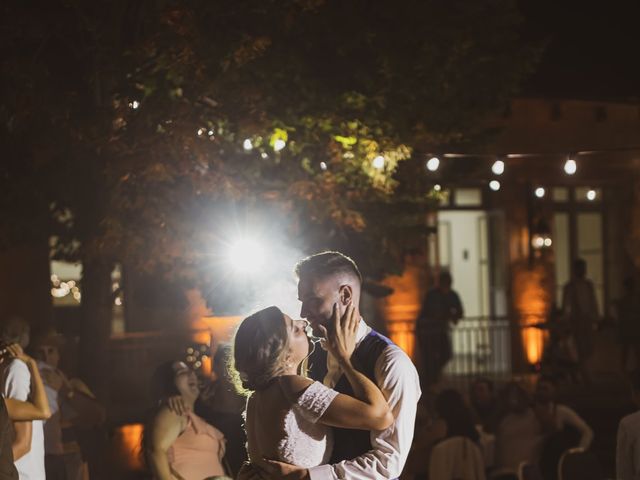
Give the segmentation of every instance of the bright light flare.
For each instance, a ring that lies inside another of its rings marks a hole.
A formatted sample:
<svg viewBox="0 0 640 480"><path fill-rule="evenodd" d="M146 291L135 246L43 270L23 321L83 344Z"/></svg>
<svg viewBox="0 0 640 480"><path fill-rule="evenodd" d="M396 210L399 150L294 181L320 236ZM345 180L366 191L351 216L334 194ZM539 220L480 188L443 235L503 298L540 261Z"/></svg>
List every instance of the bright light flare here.
<svg viewBox="0 0 640 480"><path fill-rule="evenodd" d="M244 140L243 145L244 150L249 151L253 149L253 145L251 139L248 138Z"/></svg>
<svg viewBox="0 0 640 480"><path fill-rule="evenodd" d="M238 273L249 273L259 271L265 264L266 260L264 248L259 242L254 240L253 239L238 239L230 244L227 254L227 259L232 269Z"/></svg>
<svg viewBox="0 0 640 480"><path fill-rule="evenodd" d="M492 180L489 184L489 188L493 191L499 191L501 186L500 182L496 180Z"/></svg>
<svg viewBox="0 0 640 480"><path fill-rule="evenodd" d="M493 164L491 168L492 172L496 175L501 175L504 173L505 169L505 165L504 161L500 160L496 160Z"/></svg>
<svg viewBox="0 0 640 480"><path fill-rule="evenodd" d="M597 192L595 190L591 189L586 193L586 196L587 200L592 201L594 201L595 200L597 196Z"/></svg>
<svg viewBox="0 0 640 480"><path fill-rule="evenodd" d="M543 187L539 187L535 189L535 196L539 198L543 198L545 196L546 192L544 188Z"/></svg>

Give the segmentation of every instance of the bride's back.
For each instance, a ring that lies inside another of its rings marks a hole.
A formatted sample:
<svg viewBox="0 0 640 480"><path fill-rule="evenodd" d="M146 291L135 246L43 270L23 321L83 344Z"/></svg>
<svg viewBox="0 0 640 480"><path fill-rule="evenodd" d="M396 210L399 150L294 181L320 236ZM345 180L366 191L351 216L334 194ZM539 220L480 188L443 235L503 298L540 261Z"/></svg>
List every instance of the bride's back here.
<svg viewBox="0 0 640 480"><path fill-rule="evenodd" d="M274 381L267 388L254 392L247 403L247 416L246 425L248 441L248 451L251 462L260 463L263 457L282 461L304 467L316 466L327 462L331 453L332 441L330 428L317 422L319 415L318 406L323 413L326 407L320 405L326 401L321 397L326 389L317 382L312 383L294 402L290 401L284 393L279 381Z"/></svg>

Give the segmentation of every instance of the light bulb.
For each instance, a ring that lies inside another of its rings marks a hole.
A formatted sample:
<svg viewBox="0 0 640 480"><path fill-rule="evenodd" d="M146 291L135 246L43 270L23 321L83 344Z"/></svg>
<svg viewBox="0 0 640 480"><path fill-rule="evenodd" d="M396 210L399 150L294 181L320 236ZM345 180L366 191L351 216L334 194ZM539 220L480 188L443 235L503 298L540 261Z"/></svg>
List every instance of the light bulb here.
<svg viewBox="0 0 640 480"><path fill-rule="evenodd" d="M434 156L428 160L426 166L428 170L434 172L438 170L440 163L440 162L439 158Z"/></svg>
<svg viewBox="0 0 640 480"><path fill-rule="evenodd" d="M576 161L572 159L568 159L565 164L564 166L564 170L566 174L571 175L575 174L577 170L577 165Z"/></svg>

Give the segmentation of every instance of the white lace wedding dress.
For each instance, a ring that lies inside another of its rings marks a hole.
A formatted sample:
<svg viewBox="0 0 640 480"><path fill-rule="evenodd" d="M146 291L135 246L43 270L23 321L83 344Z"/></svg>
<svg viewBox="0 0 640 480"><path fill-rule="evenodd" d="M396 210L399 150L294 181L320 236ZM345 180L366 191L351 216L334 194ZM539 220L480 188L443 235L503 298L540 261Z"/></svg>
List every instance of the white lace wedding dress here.
<svg viewBox="0 0 640 480"><path fill-rule="evenodd" d="M331 428L317 422L337 395L337 392L316 381L307 388L293 405L286 401L281 391L276 390L279 386L274 387L274 392L254 392L247 403L246 424L249 460L253 463L260 464L263 458L269 458L307 468L327 463L331 454L333 443Z"/></svg>

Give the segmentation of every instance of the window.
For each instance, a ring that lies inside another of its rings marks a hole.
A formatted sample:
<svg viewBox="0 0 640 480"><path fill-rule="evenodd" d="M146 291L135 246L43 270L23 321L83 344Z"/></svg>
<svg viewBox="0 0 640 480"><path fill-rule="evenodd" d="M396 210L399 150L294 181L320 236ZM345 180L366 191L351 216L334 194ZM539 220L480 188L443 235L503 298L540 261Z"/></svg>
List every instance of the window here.
<svg viewBox="0 0 640 480"><path fill-rule="evenodd" d="M482 205L482 193L481 189L477 188L457 188L454 193L454 202L455 206L464 207L470 206L477 207Z"/></svg>
<svg viewBox="0 0 640 480"><path fill-rule="evenodd" d="M565 187L554 187L552 190L552 198L554 202L562 203L570 201L569 200L569 189Z"/></svg>

